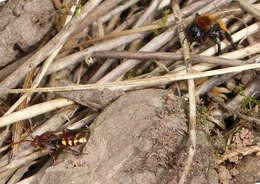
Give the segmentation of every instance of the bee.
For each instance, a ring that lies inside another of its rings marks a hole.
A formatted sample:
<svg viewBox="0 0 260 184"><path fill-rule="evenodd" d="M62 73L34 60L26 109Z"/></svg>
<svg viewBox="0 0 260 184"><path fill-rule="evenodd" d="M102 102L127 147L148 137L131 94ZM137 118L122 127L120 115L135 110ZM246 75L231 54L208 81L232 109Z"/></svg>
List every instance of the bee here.
<svg viewBox="0 0 260 184"><path fill-rule="evenodd" d="M185 32L187 38L190 43L197 42L198 45L207 40L208 38L217 44L218 50L217 55L221 55L221 46L220 42L225 39L227 39L230 43L234 50L236 47L231 36L228 32L226 27L223 21L219 19L216 15L206 13L202 15L200 15L197 13L193 22L186 27Z"/></svg>
<svg viewBox="0 0 260 184"><path fill-rule="evenodd" d="M46 132L40 135L35 136L32 140L23 140L19 142L12 144L16 144L24 142L31 142L31 143L33 147L37 147L41 149L48 149L50 155L53 159L55 163L55 159L54 152L60 150L66 150L76 155L81 155L85 144L88 142L90 135L90 130L87 128L84 129L74 130L70 130L68 129L64 130L59 134L55 132L49 131ZM79 145L83 145L84 146L80 149L82 150L78 150L71 148Z"/></svg>

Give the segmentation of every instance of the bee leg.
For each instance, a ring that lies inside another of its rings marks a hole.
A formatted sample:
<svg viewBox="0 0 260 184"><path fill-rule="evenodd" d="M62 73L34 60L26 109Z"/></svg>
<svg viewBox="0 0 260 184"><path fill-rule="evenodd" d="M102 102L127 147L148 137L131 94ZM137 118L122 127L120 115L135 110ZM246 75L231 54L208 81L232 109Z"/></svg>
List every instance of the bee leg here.
<svg viewBox="0 0 260 184"><path fill-rule="evenodd" d="M75 149L70 148L66 147L68 148L66 150L74 155L79 156L80 155L80 151L79 151Z"/></svg>
<svg viewBox="0 0 260 184"><path fill-rule="evenodd" d="M85 143L83 144L82 144L79 150L80 150L80 154L89 154L84 152L83 153L84 146L85 148L86 143Z"/></svg>
<svg viewBox="0 0 260 184"><path fill-rule="evenodd" d="M49 154L52 158L53 160L53 164L56 165L56 158L54 154L54 151L52 149L49 153Z"/></svg>
<svg viewBox="0 0 260 184"><path fill-rule="evenodd" d="M79 150L76 150L71 148L70 147L68 151L72 152L73 154L78 156L81 155L87 155L88 153L87 152L83 152L84 146L85 148L86 143L85 143L81 145L80 146Z"/></svg>
<svg viewBox="0 0 260 184"><path fill-rule="evenodd" d="M211 26L208 31L208 37L217 44L218 50L217 54L216 54L217 56L221 54L221 42L222 34L221 29L220 31L218 27Z"/></svg>
<svg viewBox="0 0 260 184"><path fill-rule="evenodd" d="M60 144L60 148L67 151L68 152L69 152L75 155L80 155L80 151L73 149L67 146L61 145Z"/></svg>
<svg viewBox="0 0 260 184"><path fill-rule="evenodd" d="M218 50L217 54L215 55L219 56L221 53L221 39L218 37L216 37L215 40L217 44Z"/></svg>
<svg viewBox="0 0 260 184"><path fill-rule="evenodd" d="M218 48L218 50L216 54L217 56L221 54L221 38L222 34L221 36L220 32L216 32L214 31L208 35L210 39L216 43Z"/></svg>
<svg viewBox="0 0 260 184"><path fill-rule="evenodd" d="M74 155L78 156L84 154L88 154L89 153L84 153L83 150L83 149L86 144L85 142L84 144L82 144L80 148L79 149L79 150L71 148L72 147L65 147L67 146L60 147L63 149L67 151L68 152L72 153Z"/></svg>
<svg viewBox="0 0 260 184"><path fill-rule="evenodd" d="M235 50L236 49L236 45L235 45L231 36L227 31L223 31L224 34L226 38L230 43L233 49Z"/></svg>

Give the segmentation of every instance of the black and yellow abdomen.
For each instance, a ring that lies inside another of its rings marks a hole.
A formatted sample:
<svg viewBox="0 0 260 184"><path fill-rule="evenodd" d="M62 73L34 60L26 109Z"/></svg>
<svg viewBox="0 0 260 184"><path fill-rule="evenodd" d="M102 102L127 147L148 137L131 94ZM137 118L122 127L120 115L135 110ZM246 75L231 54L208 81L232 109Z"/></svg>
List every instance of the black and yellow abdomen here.
<svg viewBox="0 0 260 184"><path fill-rule="evenodd" d="M61 137L61 144L64 146L70 147L79 145L87 143L90 135L90 133L89 129L85 129L80 131L79 130L75 131L74 130L70 130L65 132L64 133Z"/></svg>

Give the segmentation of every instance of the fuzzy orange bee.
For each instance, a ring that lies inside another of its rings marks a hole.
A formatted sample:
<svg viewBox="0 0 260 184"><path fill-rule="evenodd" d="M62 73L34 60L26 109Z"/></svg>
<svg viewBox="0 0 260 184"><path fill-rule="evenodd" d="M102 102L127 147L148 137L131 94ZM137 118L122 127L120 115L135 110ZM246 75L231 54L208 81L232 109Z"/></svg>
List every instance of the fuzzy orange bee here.
<svg viewBox="0 0 260 184"><path fill-rule="evenodd" d="M226 27L222 20L221 20L216 16L215 15L206 13L202 15L200 15L197 13L195 18L193 22L189 24L185 30L186 36L189 42L191 43L196 42L200 45L203 42L208 38L218 45L218 50L217 54L218 56L221 52L221 43L220 45L221 40L227 39L235 50L235 47L233 40L231 36L228 32Z"/></svg>

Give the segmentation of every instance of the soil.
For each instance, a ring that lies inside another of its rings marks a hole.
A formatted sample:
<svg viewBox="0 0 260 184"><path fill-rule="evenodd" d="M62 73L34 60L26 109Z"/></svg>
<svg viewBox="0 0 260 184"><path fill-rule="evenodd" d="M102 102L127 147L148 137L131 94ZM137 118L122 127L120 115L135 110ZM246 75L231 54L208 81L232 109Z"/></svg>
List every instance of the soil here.
<svg viewBox="0 0 260 184"><path fill-rule="evenodd" d="M0 67L4 66L15 60L17 58L19 58L26 53L30 53L36 47L39 42L49 31L53 24L53 18L54 9L53 4L51 0L35 0L31 1L25 0L9 0L2 10L0 12Z"/></svg>

